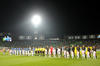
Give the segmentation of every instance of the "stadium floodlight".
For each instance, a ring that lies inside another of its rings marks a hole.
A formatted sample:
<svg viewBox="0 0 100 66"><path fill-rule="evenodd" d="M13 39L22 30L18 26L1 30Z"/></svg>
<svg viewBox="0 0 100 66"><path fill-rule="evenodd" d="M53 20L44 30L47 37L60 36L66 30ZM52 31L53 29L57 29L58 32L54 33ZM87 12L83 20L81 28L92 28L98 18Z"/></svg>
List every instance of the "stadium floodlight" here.
<svg viewBox="0 0 100 66"><path fill-rule="evenodd" d="M32 18L32 23L36 29L41 23L41 17L38 15L34 15Z"/></svg>

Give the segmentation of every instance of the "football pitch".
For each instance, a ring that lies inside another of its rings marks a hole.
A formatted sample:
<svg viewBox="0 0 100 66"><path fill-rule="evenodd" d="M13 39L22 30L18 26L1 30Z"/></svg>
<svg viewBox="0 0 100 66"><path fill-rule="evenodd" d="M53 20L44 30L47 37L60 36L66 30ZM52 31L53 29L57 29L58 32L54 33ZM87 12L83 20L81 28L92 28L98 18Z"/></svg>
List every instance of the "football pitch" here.
<svg viewBox="0 0 100 66"><path fill-rule="evenodd" d="M50 58L46 57L34 56L14 56L4 55L0 55L0 66L100 66L100 52L97 52L97 54L98 58L96 59L91 58L89 59L83 59L81 58L77 59L75 58L73 59L69 58L71 59L59 58Z"/></svg>

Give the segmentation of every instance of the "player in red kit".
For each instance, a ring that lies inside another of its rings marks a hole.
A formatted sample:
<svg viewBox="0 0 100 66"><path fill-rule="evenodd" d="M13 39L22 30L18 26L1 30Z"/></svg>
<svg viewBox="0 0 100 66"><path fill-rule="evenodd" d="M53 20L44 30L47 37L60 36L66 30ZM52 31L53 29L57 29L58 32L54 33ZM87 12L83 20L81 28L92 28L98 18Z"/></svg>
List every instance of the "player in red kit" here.
<svg viewBox="0 0 100 66"><path fill-rule="evenodd" d="M53 46L51 46L50 50L51 52L51 56L53 53Z"/></svg>

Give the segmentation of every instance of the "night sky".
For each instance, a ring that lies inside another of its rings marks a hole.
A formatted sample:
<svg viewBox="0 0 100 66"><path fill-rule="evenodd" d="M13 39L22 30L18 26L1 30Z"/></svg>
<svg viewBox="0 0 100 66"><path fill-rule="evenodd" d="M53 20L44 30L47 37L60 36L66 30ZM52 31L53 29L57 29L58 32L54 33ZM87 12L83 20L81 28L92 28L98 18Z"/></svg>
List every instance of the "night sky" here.
<svg viewBox="0 0 100 66"><path fill-rule="evenodd" d="M42 23L37 30L41 31L39 32L44 32L48 34L95 34L100 33L100 23L99 25L100 19L100 11L99 2L90 0L91 1L78 0L80 1L75 0L63 1L64 0L59 1L49 0L17 0L3 0L1 1L0 2L0 32L13 32L20 33L31 32L31 33L35 31L34 27L31 23L31 17L35 14L39 14L42 18Z"/></svg>

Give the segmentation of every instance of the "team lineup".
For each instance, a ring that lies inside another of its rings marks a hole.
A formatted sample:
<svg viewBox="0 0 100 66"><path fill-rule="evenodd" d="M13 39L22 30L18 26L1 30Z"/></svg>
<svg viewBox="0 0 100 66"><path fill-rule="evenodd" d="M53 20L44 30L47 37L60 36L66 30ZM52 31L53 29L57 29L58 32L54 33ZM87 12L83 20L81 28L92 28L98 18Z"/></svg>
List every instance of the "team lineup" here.
<svg viewBox="0 0 100 66"><path fill-rule="evenodd" d="M47 47L49 46L45 47L46 48L39 46L41 47L34 47L30 48L32 47L26 48L13 48L5 50L5 47L3 50L3 54L6 54L4 53L8 51L9 53L9 55L26 56L39 56L52 57L56 57L60 58L61 57L68 58L72 58L72 59L76 57L77 59L80 58L88 58L86 59L91 58L97 59L95 58L97 58L96 51L96 47L94 46L90 47L90 46L85 47L84 45L80 47L79 45L75 46L73 44L70 48L70 46L59 47L61 46L57 47L52 47L54 46Z"/></svg>

